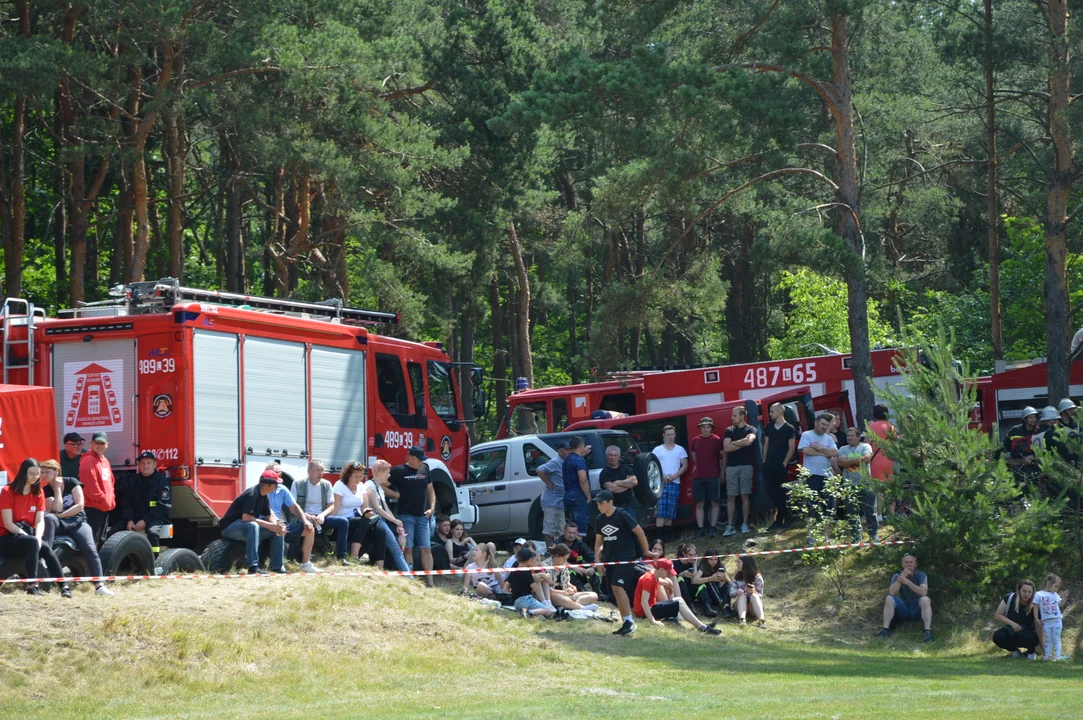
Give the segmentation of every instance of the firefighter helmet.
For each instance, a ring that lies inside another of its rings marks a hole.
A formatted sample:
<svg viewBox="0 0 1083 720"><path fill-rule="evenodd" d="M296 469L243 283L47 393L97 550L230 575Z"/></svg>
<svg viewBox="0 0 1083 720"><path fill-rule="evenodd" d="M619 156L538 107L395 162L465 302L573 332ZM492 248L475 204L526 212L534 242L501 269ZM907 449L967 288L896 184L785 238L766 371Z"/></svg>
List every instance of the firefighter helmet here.
<svg viewBox="0 0 1083 720"><path fill-rule="evenodd" d="M1075 409L1078 407L1070 398L1066 398L1061 400L1058 406L1058 411L1062 413L1070 411Z"/></svg>
<svg viewBox="0 0 1083 720"><path fill-rule="evenodd" d="M1051 406L1045 406L1041 412L1039 420L1042 422L1055 420L1059 420L1060 416L1056 408L1050 405Z"/></svg>
<svg viewBox="0 0 1083 720"><path fill-rule="evenodd" d="M1031 406L1026 406L1022 411L1020 418L1024 420L1031 415L1039 415L1039 411Z"/></svg>

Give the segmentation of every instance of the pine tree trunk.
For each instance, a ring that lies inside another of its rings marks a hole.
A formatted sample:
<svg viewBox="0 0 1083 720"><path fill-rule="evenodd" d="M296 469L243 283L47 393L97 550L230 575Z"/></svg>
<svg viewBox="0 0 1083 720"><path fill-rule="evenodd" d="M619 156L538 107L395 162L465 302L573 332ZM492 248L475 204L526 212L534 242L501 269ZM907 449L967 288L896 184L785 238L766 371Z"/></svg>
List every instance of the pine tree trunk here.
<svg viewBox="0 0 1083 720"><path fill-rule="evenodd" d="M989 288L993 354L994 361L1003 360L1003 340L1000 305L999 268L1000 259L998 186L996 104L994 78L995 57L994 52L992 9L992 0L984 0L984 31L985 57L984 62L985 82L987 175L986 182L987 204L988 259L990 271Z"/></svg>
<svg viewBox="0 0 1083 720"><path fill-rule="evenodd" d="M506 232L517 274L519 307L517 315L518 323L518 342L517 347L519 358L520 369L522 376L526 378L528 387L533 387L533 368L531 348L530 313L530 291L529 278L514 223L509 221Z"/></svg>
<svg viewBox="0 0 1083 720"><path fill-rule="evenodd" d="M831 12L834 105L831 109L835 127L837 160L836 182L838 186L837 201L844 207L838 208L838 232L852 250L852 261L847 269L849 327L857 416L855 420L857 427L864 428L865 422L871 420L874 402L868 318L868 295L864 241L858 225L858 189L856 147L853 123L852 82L848 51L847 17L843 6L832 3Z"/></svg>
<svg viewBox="0 0 1083 720"><path fill-rule="evenodd" d="M132 169L129 164L123 162L117 179L118 195L116 203L116 213L117 217L114 240L114 250L111 259L109 285L129 282L132 252L132 232L134 209L131 177Z"/></svg>
<svg viewBox="0 0 1083 720"><path fill-rule="evenodd" d="M459 355L458 378L460 393L461 417L467 420L473 420L474 387L471 378L471 372L474 362L475 328L475 321L471 304L460 315L460 330L458 338ZM471 440L475 440L475 423L465 423Z"/></svg>
<svg viewBox="0 0 1083 720"><path fill-rule="evenodd" d="M1048 0L1049 25L1052 31L1049 109L1049 128L1053 146L1053 168L1048 194L1048 205L1045 232L1045 306L1048 397L1051 404L1069 395L1069 358L1068 295L1066 265L1066 228L1073 169L1073 148L1069 124L1070 80L1068 34L1068 0Z"/></svg>
<svg viewBox="0 0 1083 720"><path fill-rule="evenodd" d="M498 422L503 420L507 412L507 398L508 394L506 356L504 345L504 323L501 302L498 276L495 272L490 279L489 292L490 317L493 349L493 372L496 415Z"/></svg>
<svg viewBox="0 0 1083 720"><path fill-rule="evenodd" d="M222 178L222 194L225 205L225 231L224 258L226 286L229 292L245 292L244 256L241 235L241 188L238 178L240 171L237 158L231 147L227 137L223 132L219 139L220 154L223 158L228 157L229 176Z"/></svg>
<svg viewBox="0 0 1083 720"><path fill-rule="evenodd" d="M175 113L171 112L164 116L165 134L164 151L168 181L166 234L168 250L168 275L179 280L183 277L185 255L183 242L184 220L184 205L186 162L186 152L183 120Z"/></svg>
<svg viewBox="0 0 1083 720"><path fill-rule="evenodd" d="M10 225L5 244L5 292L11 297L21 297L23 293L22 284L22 272L25 243L25 213L26 149L27 93L17 93L13 106L10 184L11 188L9 196L10 207L9 216ZM18 17L18 35L27 40L31 36L29 0L17 0L15 4Z"/></svg>

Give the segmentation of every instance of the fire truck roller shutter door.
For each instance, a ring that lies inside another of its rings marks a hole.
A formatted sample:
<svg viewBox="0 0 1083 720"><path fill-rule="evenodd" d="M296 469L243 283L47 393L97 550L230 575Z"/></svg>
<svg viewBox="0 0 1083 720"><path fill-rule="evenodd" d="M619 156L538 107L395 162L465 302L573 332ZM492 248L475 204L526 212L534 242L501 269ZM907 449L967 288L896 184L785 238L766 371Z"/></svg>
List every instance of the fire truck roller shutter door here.
<svg viewBox="0 0 1083 720"><path fill-rule="evenodd" d="M52 369L59 435L74 431L87 438L97 431L106 432L110 438L107 456L113 466L134 465L137 451L133 443L136 430L135 404L136 372L136 341L131 339L117 340L92 340L88 342L58 342L53 346Z"/></svg>
<svg viewBox="0 0 1083 720"><path fill-rule="evenodd" d="M344 350L314 347L311 352L312 457L322 459L328 469L341 468L353 460L365 461L367 447L365 354L361 351Z"/></svg>
<svg viewBox="0 0 1083 720"><path fill-rule="evenodd" d="M306 352L304 344L260 338L246 337L243 348L244 396L244 418L246 454L246 466L251 469L259 463L287 457L295 461L308 452L307 441ZM246 485L254 484L259 476L246 470Z"/></svg>
<svg viewBox="0 0 1083 720"><path fill-rule="evenodd" d="M232 465L239 462L243 454L240 447L240 438L238 340L236 335L196 330L193 338L194 424L195 457L201 465Z"/></svg>

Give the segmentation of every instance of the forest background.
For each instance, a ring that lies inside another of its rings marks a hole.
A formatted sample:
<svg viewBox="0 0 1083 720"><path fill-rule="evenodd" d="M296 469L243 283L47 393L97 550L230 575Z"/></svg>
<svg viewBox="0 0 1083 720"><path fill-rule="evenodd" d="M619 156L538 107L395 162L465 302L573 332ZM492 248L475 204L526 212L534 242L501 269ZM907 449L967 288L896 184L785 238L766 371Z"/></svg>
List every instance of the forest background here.
<svg viewBox="0 0 1083 720"><path fill-rule="evenodd" d="M487 367L492 410L478 432L484 439L501 416L514 377L535 386L581 382L623 367L743 362L852 350L858 376L871 348L934 336L945 325L973 375L992 371L997 360L1049 357L1051 396L1067 396L1068 341L1083 303L1076 146L1082 126L1072 90L1079 85L1067 0L283 0L96 2L7 0L0 10L0 207L5 295L25 297L50 310L105 298L114 284L173 275L185 285L312 300L342 296L350 305L402 313L396 336L443 341L455 360ZM870 415L872 394L858 383L858 414Z"/></svg>

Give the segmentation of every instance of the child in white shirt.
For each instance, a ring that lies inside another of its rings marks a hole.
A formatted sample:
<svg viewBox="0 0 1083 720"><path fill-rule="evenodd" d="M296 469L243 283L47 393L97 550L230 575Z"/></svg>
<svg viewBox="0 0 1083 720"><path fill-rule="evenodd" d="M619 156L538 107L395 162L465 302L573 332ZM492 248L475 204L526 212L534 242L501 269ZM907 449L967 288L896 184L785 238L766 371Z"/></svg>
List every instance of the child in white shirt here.
<svg viewBox="0 0 1083 720"><path fill-rule="evenodd" d="M1062 615L1060 606L1063 600L1062 596L1058 594L1062 581L1060 577L1050 572L1045 579L1042 589L1035 594L1034 601L1038 606L1043 627L1045 660L1056 660L1069 659L1061 654ZM1064 597L1069 593L1065 590Z"/></svg>

